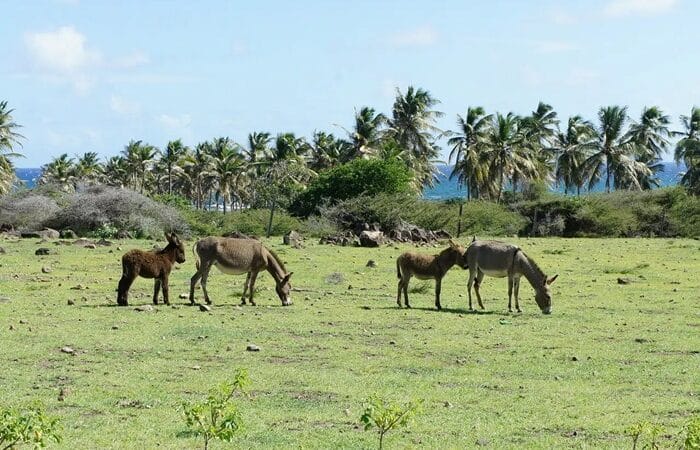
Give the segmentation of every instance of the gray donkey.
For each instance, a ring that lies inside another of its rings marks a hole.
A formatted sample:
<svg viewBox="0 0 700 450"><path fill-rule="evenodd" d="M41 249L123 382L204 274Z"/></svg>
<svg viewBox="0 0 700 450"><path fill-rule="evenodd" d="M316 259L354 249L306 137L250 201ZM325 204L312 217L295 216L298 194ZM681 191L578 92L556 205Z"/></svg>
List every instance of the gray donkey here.
<svg viewBox="0 0 700 450"><path fill-rule="evenodd" d="M292 274L287 272L282 262L276 254L257 240L219 237L207 237L197 242L194 246L193 251L195 255L197 271L192 277L189 296L190 302L194 305L194 291L196 284L200 279L206 303L212 304L207 292L207 281L211 267L215 266L222 272L228 274L247 274L241 301L242 306L246 304L245 293L249 291L249 301L251 305L255 305L253 299L255 282L259 272L266 269L272 276L276 283L276 291L281 301L283 306L291 305L289 280Z"/></svg>
<svg viewBox="0 0 700 450"><path fill-rule="evenodd" d="M463 257L465 251L464 247L450 240L450 246L437 255L429 255L410 252L406 252L400 255L397 259L396 265L397 269L398 283L397 304L401 308L401 293L403 290L405 306L410 309L407 289L411 277L414 276L419 279L435 279L435 305L438 310L441 310L440 296L442 279L450 268L456 264L466 270L465 261Z"/></svg>
<svg viewBox="0 0 700 450"><path fill-rule="evenodd" d="M535 299L543 314L551 314L551 296L549 285L554 282L558 275L547 277L534 261L529 257L517 246L498 241L481 240L472 242L466 251L464 256L470 271L468 285L469 309L472 310L472 304L471 289L473 284L480 308L484 309L481 299L479 289L485 275L496 277L508 277L508 289L509 301L508 308L512 313L512 305L511 300L514 292L516 311L521 312L518 301L520 277L524 275L536 292Z"/></svg>

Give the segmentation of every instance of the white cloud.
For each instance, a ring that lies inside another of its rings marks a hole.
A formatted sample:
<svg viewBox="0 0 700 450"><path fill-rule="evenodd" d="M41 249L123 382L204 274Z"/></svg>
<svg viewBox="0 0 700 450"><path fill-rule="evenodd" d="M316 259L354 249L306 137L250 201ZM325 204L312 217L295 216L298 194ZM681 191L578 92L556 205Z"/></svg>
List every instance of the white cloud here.
<svg viewBox="0 0 700 450"><path fill-rule="evenodd" d="M604 7L604 14L609 17L617 17L631 15L652 15L666 12L673 8L677 3L677 0L612 0Z"/></svg>
<svg viewBox="0 0 700 450"><path fill-rule="evenodd" d="M395 34L389 38L389 43L396 47L423 47L432 45L436 43L438 39L438 33L432 26L428 25Z"/></svg>
<svg viewBox="0 0 700 450"><path fill-rule="evenodd" d="M85 36L69 25L50 32L26 33L25 42L30 54L38 65L47 70L63 73L76 73L101 62L101 56L98 51L88 48Z"/></svg>
<svg viewBox="0 0 700 450"><path fill-rule="evenodd" d="M180 130L188 127L191 123L191 116L188 114L184 114L176 116L166 114L162 114L156 117L156 119L163 127L174 130Z"/></svg>
<svg viewBox="0 0 700 450"><path fill-rule="evenodd" d="M130 101L121 97L114 95L112 95L110 99L110 108L115 112L122 115L134 115L140 113L140 104L136 102Z"/></svg>
<svg viewBox="0 0 700 450"><path fill-rule="evenodd" d="M562 41L543 41L535 43L535 49L540 53L559 53L571 51L576 49L576 46L568 42Z"/></svg>

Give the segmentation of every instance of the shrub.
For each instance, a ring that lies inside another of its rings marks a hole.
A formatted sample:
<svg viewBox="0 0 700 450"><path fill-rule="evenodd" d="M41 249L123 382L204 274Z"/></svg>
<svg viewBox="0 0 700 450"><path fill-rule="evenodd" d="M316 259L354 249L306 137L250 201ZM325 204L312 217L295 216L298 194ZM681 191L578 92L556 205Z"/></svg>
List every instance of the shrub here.
<svg viewBox="0 0 700 450"><path fill-rule="evenodd" d="M158 238L162 236L163 231L173 231L182 236L188 236L190 232L186 222L174 208L156 202L136 192L126 189L98 185L84 188L69 197L68 205L46 221L46 225L57 229L69 228L80 234L84 234L101 229L106 226L129 231L137 237Z"/></svg>
<svg viewBox="0 0 700 450"><path fill-rule="evenodd" d="M423 400L416 401L412 401L404 405L397 404L375 395L374 395L365 402L365 409L360 419L364 426L365 431L375 427L378 429L379 438L378 449L383 449L383 441L385 434L394 429L407 426L410 421L419 411Z"/></svg>
<svg viewBox="0 0 700 450"><path fill-rule="evenodd" d="M700 449L700 416L693 416L688 422L686 426L686 436L684 442L685 448L690 450L691 449L696 450Z"/></svg>
<svg viewBox="0 0 700 450"><path fill-rule="evenodd" d="M374 159L370 160L357 159L348 163L323 172L309 185L308 189L298 196L291 205L290 211L299 216L308 217L324 202L334 202L354 198L361 195L371 196L379 194L394 194L410 191L411 174L407 167L399 161Z"/></svg>
<svg viewBox="0 0 700 450"><path fill-rule="evenodd" d="M61 440L59 422L57 418L47 416L42 405L38 403L36 403L25 409L10 408L0 407L0 448L5 449L15 448L18 444L30 444L35 448L45 447L50 439L60 444Z"/></svg>
<svg viewBox="0 0 700 450"><path fill-rule="evenodd" d="M55 200L47 196L35 194L30 191L14 195L3 197L0 201L0 224L8 224L17 229L29 229L33 230L40 229L46 221L59 211L59 207Z"/></svg>
<svg viewBox="0 0 700 450"><path fill-rule="evenodd" d="M197 211L189 209L182 211L183 216L192 232L196 235L221 235L235 230L245 234L260 236L265 234L269 214L269 210L253 209L235 211L225 214L219 211ZM272 235L282 235L292 230L305 231L304 223L281 210L275 213L272 229Z"/></svg>

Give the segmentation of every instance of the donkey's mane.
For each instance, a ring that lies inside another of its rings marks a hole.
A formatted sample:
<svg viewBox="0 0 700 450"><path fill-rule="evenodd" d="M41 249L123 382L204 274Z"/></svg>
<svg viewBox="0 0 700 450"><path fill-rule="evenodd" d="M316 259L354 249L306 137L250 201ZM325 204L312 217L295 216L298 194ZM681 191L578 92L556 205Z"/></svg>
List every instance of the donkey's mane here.
<svg viewBox="0 0 700 450"><path fill-rule="evenodd" d="M533 259L529 256L520 250L521 254L522 252L529 264L541 277L546 278L546 275Z"/></svg>
<svg viewBox="0 0 700 450"><path fill-rule="evenodd" d="M287 273L286 266L285 268L284 264L277 254L271 249L263 246L273 257L281 268L284 273Z"/></svg>

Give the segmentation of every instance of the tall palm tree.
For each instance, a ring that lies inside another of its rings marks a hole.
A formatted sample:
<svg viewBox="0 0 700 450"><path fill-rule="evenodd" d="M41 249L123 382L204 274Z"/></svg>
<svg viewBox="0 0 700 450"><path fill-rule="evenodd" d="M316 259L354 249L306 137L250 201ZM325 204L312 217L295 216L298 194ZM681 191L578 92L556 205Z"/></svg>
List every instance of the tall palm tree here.
<svg viewBox="0 0 700 450"><path fill-rule="evenodd" d="M114 186L124 187L129 186L132 180L128 163L125 157L121 155L109 157L104 166L104 177L106 184Z"/></svg>
<svg viewBox="0 0 700 450"><path fill-rule="evenodd" d="M178 170L181 168L177 165L181 157L187 152L187 147L182 143L181 138L173 141L168 142L163 152L159 162L161 167L163 167L167 175L168 190L168 194L172 194L173 178L173 172Z"/></svg>
<svg viewBox="0 0 700 450"><path fill-rule="evenodd" d="M6 100L0 103L0 195L9 191L16 178L14 168L11 159L22 156L21 154L14 151L15 146L21 146L20 140L25 137L15 131L22 126L15 123L12 115L13 109L8 109Z"/></svg>
<svg viewBox="0 0 700 450"><path fill-rule="evenodd" d="M310 146L309 168L317 172L331 168L341 163L353 150L352 144L344 140L336 138L332 133L328 133L321 131L315 131Z"/></svg>
<svg viewBox="0 0 700 450"><path fill-rule="evenodd" d="M149 171L158 153L158 149L151 145L143 143L141 140L136 141L131 140L127 145L122 152L126 160L129 173L132 183L131 188L138 189L143 195L146 184Z"/></svg>
<svg viewBox="0 0 700 450"><path fill-rule="evenodd" d="M66 153L54 158L47 164L41 167L42 171L37 184L55 184L65 191L71 191L75 189L75 185L77 181L75 174L76 167L72 158L71 158Z"/></svg>
<svg viewBox="0 0 700 450"><path fill-rule="evenodd" d="M681 184L687 188L689 192L700 195L700 108L693 107L689 116L684 115L680 117L684 130L675 132L674 135L681 136L675 147L674 157L677 163L684 162L686 167L686 171L681 179Z"/></svg>
<svg viewBox="0 0 700 450"><path fill-rule="evenodd" d="M471 199L473 195L478 198L479 192L479 187L487 182L488 176L488 165L484 163L482 150L492 119L492 115L486 115L484 107L469 107L464 117L457 116L457 122L459 129L448 141L448 145L453 146L449 156L449 161L455 160L455 164L449 178L457 177L460 183L467 187L467 200Z"/></svg>
<svg viewBox="0 0 700 450"><path fill-rule="evenodd" d="M640 167L637 171L637 178L642 189L650 189L654 187L658 187L660 183L656 175L663 170L662 158L670 144L669 139L672 135L669 126L671 121L669 116L665 115L659 107L653 106L643 108L639 122L633 122L627 134L627 138L634 146L636 161L645 165L650 171L650 176L645 175L647 171Z"/></svg>
<svg viewBox="0 0 700 450"><path fill-rule="evenodd" d="M422 89L409 86L404 95L398 88L392 110L392 116L388 121L388 134L402 147L408 151L410 168L414 171L415 182L420 188L434 185L436 169L435 165L440 149L436 141L443 133L436 125L436 119L441 117L444 113L431 109L440 102L431 96L429 92Z"/></svg>
<svg viewBox="0 0 700 450"><path fill-rule="evenodd" d="M353 157L367 158L375 155L381 146L382 136L382 129L388 120L383 113L376 113L375 109L370 107L365 106L355 113L355 120L353 130L348 133L350 137L354 151Z"/></svg>
<svg viewBox="0 0 700 450"><path fill-rule="evenodd" d="M632 149L631 143L627 140L624 128L628 119L627 112L627 107L613 106L600 108L598 115L599 123L597 132L598 138L595 151L585 162L589 178L589 189L602 177L603 170L605 174L605 186L606 192L610 193L611 181L616 171L618 174L629 173L633 170L630 166L632 159L628 157ZM632 181L628 176L625 181ZM625 167L616 167L621 165Z"/></svg>
<svg viewBox="0 0 700 450"><path fill-rule="evenodd" d="M185 189L189 192L189 196L192 200L196 209L202 209L204 205L205 194L210 191L212 184L212 174L211 170L212 164L212 158L208 142L203 142L196 145L194 150L187 149L186 153L182 157L180 161L183 169L177 173L177 177L184 183Z"/></svg>
<svg viewBox="0 0 700 450"><path fill-rule="evenodd" d="M496 190L495 195L497 202L501 201L502 194L506 181L509 177L514 191L518 182L534 178L538 175L536 163L532 161L527 141L520 129L520 118L512 113L505 115L497 113L487 134L484 147L488 155L489 167L489 172L492 183Z"/></svg>
<svg viewBox="0 0 700 450"><path fill-rule="evenodd" d="M586 176L585 171L585 161L595 147L596 132L593 124L576 115L569 118L565 132L556 132L553 147L555 155L555 174L556 180L564 184L564 193L568 194L569 190L575 188L579 197L581 188L585 183Z"/></svg>
<svg viewBox="0 0 700 450"><path fill-rule="evenodd" d="M227 137L221 137L214 140L211 147L212 152L211 167L212 178L216 184L217 193L223 199L223 213L225 214L227 210L227 201L233 203L233 194L236 193L239 177L245 172L246 166L246 161L238 145L236 144Z"/></svg>

